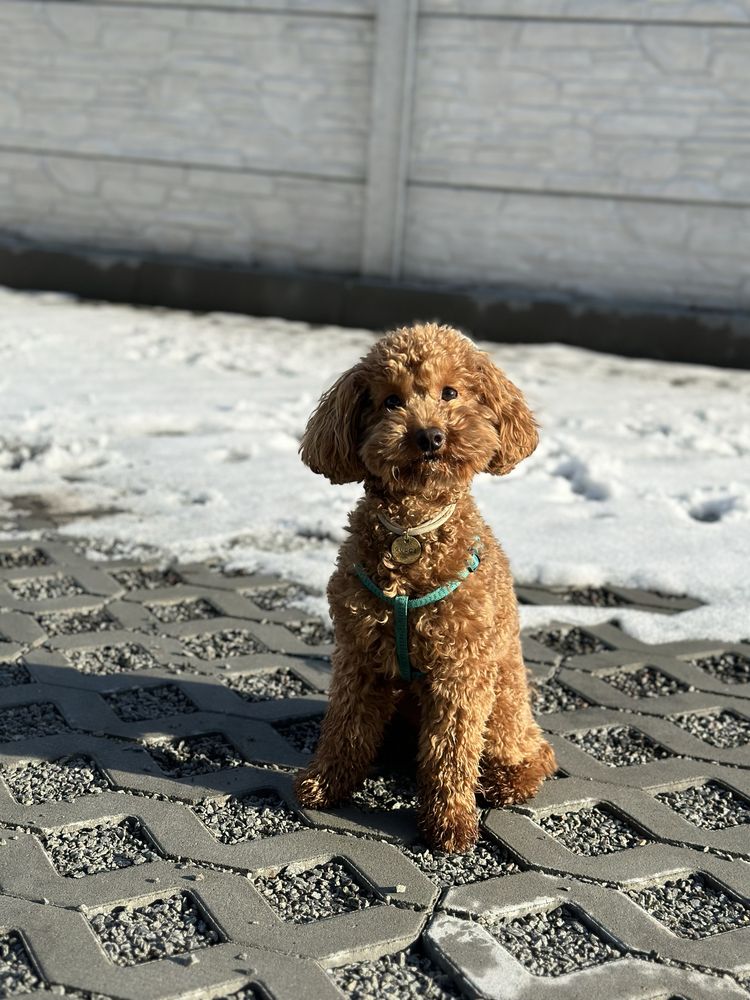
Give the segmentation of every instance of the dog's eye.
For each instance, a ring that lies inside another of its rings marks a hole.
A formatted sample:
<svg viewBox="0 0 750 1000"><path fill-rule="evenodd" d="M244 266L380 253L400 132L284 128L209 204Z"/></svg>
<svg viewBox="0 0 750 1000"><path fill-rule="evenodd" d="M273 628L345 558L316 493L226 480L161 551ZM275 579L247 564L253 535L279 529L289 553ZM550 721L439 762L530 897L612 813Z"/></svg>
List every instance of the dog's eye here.
<svg viewBox="0 0 750 1000"><path fill-rule="evenodd" d="M442 400L447 401L455 399L459 395L456 389L450 386L447 386L443 388L441 395Z"/></svg>
<svg viewBox="0 0 750 1000"><path fill-rule="evenodd" d="M385 399L384 403L384 407L389 410L397 409L403 407L403 400L399 396L395 394L391 394Z"/></svg>

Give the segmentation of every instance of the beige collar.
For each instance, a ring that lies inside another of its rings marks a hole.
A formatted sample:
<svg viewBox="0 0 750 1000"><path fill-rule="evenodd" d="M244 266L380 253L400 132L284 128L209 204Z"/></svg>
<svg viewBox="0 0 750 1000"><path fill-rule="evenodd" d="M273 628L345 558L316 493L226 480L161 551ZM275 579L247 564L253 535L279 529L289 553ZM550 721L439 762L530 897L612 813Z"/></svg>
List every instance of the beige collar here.
<svg viewBox="0 0 750 1000"><path fill-rule="evenodd" d="M377 510L377 516L380 521L388 530L397 535L403 535L414 536L430 532L442 526L451 516L456 508L456 502L449 504L437 515L433 518L414 527L404 527L393 522L385 515Z"/></svg>

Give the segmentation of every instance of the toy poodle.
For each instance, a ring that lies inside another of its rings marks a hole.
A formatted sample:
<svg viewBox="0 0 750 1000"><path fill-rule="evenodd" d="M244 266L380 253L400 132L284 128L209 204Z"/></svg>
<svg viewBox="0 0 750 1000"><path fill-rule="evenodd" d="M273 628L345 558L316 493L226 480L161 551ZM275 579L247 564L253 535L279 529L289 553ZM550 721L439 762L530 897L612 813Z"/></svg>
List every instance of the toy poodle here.
<svg viewBox="0 0 750 1000"><path fill-rule="evenodd" d="M448 852L467 852L478 839L476 791L494 806L525 802L555 770L555 755L532 716L527 675L522 656L517 605L507 558L479 512L469 489L476 473L507 474L535 449L538 439L535 421L519 389L468 338L446 325L422 324L396 330L375 343L369 352L324 394L309 421L299 449L304 463L336 484L364 481L364 495L350 515L349 529L327 590L334 626L335 644L330 700L315 758L296 780L299 801L309 808L328 808L348 798L365 779L395 712L413 716L418 725L419 831L431 847Z"/></svg>

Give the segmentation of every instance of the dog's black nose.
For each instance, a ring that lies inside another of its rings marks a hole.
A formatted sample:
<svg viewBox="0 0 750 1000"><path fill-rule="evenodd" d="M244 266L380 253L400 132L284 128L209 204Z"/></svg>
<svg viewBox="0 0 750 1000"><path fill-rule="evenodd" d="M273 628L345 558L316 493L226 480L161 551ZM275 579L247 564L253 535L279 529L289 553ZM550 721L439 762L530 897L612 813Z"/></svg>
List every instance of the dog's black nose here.
<svg viewBox="0 0 750 1000"><path fill-rule="evenodd" d="M443 433L439 428L433 427L419 429L416 435L416 441L418 446L423 452L428 453L436 452L441 448L444 443L445 437Z"/></svg>

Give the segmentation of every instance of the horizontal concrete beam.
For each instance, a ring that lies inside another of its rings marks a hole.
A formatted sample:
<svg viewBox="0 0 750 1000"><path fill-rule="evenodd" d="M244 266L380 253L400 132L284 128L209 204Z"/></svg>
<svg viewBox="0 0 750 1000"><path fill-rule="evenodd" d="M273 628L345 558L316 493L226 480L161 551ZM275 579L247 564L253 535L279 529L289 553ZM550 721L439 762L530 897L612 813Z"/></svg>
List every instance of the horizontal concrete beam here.
<svg viewBox="0 0 750 1000"><path fill-rule="evenodd" d="M94 299L204 311L218 310L380 330L417 319L445 321L460 327L478 338L504 342L535 343L554 341L609 353L750 369L750 312L691 310L578 299L535 296L517 289L401 283L343 275L268 271L194 261L120 254L70 247L50 251L10 244L0 248L0 284L18 289L59 291Z"/></svg>

